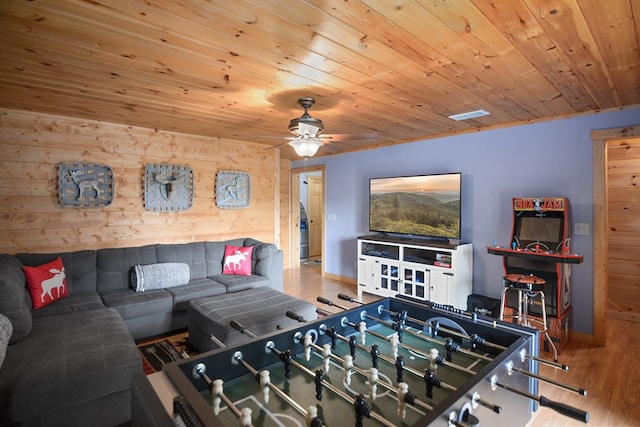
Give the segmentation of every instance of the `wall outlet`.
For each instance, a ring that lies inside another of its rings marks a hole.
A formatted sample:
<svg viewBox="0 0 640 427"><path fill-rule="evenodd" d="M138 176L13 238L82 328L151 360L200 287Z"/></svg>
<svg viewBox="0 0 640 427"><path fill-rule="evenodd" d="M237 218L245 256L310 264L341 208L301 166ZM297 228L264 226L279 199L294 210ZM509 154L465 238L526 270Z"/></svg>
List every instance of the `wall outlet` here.
<svg viewBox="0 0 640 427"><path fill-rule="evenodd" d="M574 223L573 230L574 235L589 235L589 224L587 223Z"/></svg>
<svg viewBox="0 0 640 427"><path fill-rule="evenodd" d="M336 214L334 213L330 213L329 215L328 213L328 218L326 218L330 221L336 221Z"/></svg>

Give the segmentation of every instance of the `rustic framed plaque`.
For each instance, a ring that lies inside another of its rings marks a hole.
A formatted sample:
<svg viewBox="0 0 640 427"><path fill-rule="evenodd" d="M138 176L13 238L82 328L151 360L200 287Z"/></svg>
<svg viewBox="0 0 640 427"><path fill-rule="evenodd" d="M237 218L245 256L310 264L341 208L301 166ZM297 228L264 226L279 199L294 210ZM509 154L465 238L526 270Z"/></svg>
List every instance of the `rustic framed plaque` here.
<svg viewBox="0 0 640 427"><path fill-rule="evenodd" d="M113 199L114 191L114 187L113 172L109 166L99 164L77 163L61 163L58 167L58 195L60 204L64 207L95 208L110 205Z"/></svg>
<svg viewBox="0 0 640 427"><path fill-rule="evenodd" d="M223 209L239 209L246 208L250 205L251 187L251 179L249 173L238 171L218 171L216 179L216 186L215 190L216 206Z"/></svg>
<svg viewBox="0 0 640 427"><path fill-rule="evenodd" d="M168 164L149 164L145 166L144 183L144 205L146 210L166 212L187 210L192 207L194 186L192 169L188 166Z"/></svg>

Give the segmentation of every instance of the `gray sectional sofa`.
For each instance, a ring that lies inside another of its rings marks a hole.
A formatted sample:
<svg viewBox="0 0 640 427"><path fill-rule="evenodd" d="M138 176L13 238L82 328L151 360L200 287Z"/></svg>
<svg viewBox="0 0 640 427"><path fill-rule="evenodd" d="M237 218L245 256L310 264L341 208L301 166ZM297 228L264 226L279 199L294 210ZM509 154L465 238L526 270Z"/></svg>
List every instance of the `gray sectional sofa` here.
<svg viewBox="0 0 640 427"><path fill-rule="evenodd" d="M113 426L128 422L131 416L130 391L132 375L142 371L141 358L134 341L185 328L188 322L187 310L190 300L205 297L212 297L262 286L269 286L279 291L283 291L283 253L274 245L251 239L236 239L228 241L175 244L159 244L137 247L100 249L50 254L32 254L0 255L0 313L11 321L10 328L1 328L0 341L0 425L85 426ZM32 299L26 288L23 266L39 266L58 257L62 258L69 292L67 297L37 310L32 310ZM132 270L135 266L152 265L160 263L179 263L189 265L189 282L185 285L136 292L132 287ZM251 275L222 275L224 252L226 244L237 246L253 246Z"/></svg>

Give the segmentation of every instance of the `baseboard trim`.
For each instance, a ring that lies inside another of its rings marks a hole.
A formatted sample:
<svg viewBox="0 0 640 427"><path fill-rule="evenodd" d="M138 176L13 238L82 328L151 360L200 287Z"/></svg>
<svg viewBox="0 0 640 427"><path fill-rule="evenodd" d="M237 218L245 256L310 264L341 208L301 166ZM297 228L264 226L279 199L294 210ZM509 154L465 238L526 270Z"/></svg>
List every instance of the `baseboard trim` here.
<svg viewBox="0 0 640 427"><path fill-rule="evenodd" d="M356 286L356 279L349 277L334 274L325 272L323 275L327 278L330 279L346 283L352 285Z"/></svg>
<svg viewBox="0 0 640 427"><path fill-rule="evenodd" d="M569 333L569 339L589 344L594 344L594 337L592 334L588 334L572 330L570 330Z"/></svg>

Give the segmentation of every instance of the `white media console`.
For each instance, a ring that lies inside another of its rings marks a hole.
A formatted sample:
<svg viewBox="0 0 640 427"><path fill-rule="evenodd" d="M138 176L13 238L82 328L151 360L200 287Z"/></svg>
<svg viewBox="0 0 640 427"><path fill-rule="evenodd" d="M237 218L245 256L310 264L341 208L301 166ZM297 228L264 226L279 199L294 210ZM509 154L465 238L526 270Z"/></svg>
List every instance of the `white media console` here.
<svg viewBox="0 0 640 427"><path fill-rule="evenodd" d="M473 249L471 243L452 244L427 240L411 239L372 235L358 237L358 286L356 291L360 300L363 292L389 297L400 294L440 304L450 305L466 311L467 298L472 292Z"/></svg>

